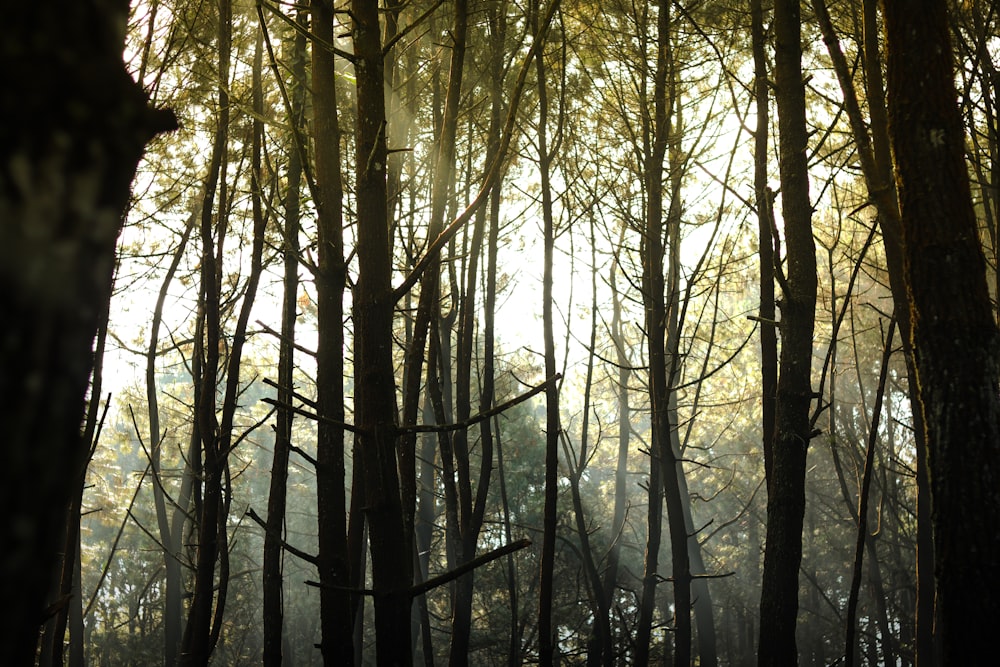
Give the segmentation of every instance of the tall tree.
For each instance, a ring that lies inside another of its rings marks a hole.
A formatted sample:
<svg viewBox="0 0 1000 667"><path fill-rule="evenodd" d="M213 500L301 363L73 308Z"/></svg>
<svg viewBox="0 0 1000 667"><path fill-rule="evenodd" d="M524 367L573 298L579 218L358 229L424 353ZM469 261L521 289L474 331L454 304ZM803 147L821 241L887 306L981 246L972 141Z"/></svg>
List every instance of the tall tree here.
<svg viewBox="0 0 1000 667"><path fill-rule="evenodd" d="M289 109L293 135L290 140L282 233L283 269L283 286L278 367L278 400L284 404L291 404L295 361L294 345L299 279L299 260L300 196L303 167L300 148L305 124L306 39L304 30L298 30L290 43L290 70L292 87ZM274 449L272 460L262 564L263 660L264 665L281 665L283 656L282 647L284 616L283 568L283 539L286 517L288 468L292 437L293 414L287 409L279 409L276 419ZM255 46L253 100L255 113L263 115L263 90L261 76L264 26L262 26ZM305 12L298 11L296 21L301 28L309 27ZM261 187L258 161L253 175L256 188ZM254 139L258 142L256 123L261 122L255 117ZM259 148L255 146L254 154L258 156Z"/></svg>
<svg viewBox="0 0 1000 667"><path fill-rule="evenodd" d="M844 109L852 129L860 166L872 201L876 207L883 244L890 289L897 312L908 312L908 298L905 280L901 222L897 192L893 179L887 120L883 70L884 60L880 51L877 0L864 0L862 10L865 95L870 122L865 123L854 81L846 58L841 49L826 3L821 0L814 0L813 7L844 96ZM931 538L930 495L926 472L925 431L920 410L913 413L917 476L917 571L916 638L915 651L917 662L932 660L934 603L933 584L933 550ZM909 379L907 389L912 405L917 405L919 401L913 354L910 317L899 317L898 324Z"/></svg>
<svg viewBox="0 0 1000 667"><path fill-rule="evenodd" d="M202 497L197 509L197 550L193 595L183 635L180 665L205 665L214 648L212 634L214 605L216 598L216 566L224 549L219 548L226 523L223 518L225 462L228 452L223 452L223 437L218 415L217 394L221 369L222 321L222 219L228 215L226 170L231 112L229 83L232 41L232 6L230 0L218 0L217 33L218 62L217 101L214 136L199 224L201 247L199 318L203 322L195 353L201 362L200 375L193 378L195 385L195 418L199 440L198 469L202 476Z"/></svg>
<svg viewBox="0 0 1000 667"><path fill-rule="evenodd" d="M932 502L936 587L944 664L971 664L994 652L992 638L981 630L1000 622L1000 572L993 565L1000 557L1000 534L982 527L1000 525L1000 367L998 360L998 331L990 305L985 266L965 161L965 134L957 103L947 7L942 0L912 0L884 3L887 62L887 94L889 125L902 222L903 249L920 411L924 421Z"/></svg>
<svg viewBox="0 0 1000 667"><path fill-rule="evenodd" d="M782 212L786 250L784 272L777 272L781 289L780 357L775 406L775 427L769 459L766 543L761 597L758 665L794 665L798 661L795 632L798 603L798 574L802 556L802 530L805 507L805 477L807 452L811 436L810 407L812 399L811 372L817 286L815 246L812 234L807 155L808 140L802 58L800 4L798 0L777 0L774 7L775 74Z"/></svg>
<svg viewBox="0 0 1000 667"><path fill-rule="evenodd" d="M0 583L11 610L0 631L0 663L31 664L53 562L76 473L89 447L80 437L86 395L93 364L92 344L110 294L117 238L128 202L130 183L147 142L158 133L175 127L172 114L150 111L145 94L127 74L122 61L123 33L128 7L127 2L65 2L9 8L3 24L0 55L5 63L0 80L0 110L6 120L0 132L0 302L7 321L0 356L0 412L9 428L0 491L4 512L0 532Z"/></svg>
<svg viewBox="0 0 1000 667"><path fill-rule="evenodd" d="M670 4L663 2L656 8L655 51L652 98L653 115L644 118L643 188L646 200L642 228L642 288L648 361L648 385L651 428L650 498L645 576L643 588L644 614L640 616L641 633L646 634L651 623L652 602L659 578L657 553L662 510L659 505L666 503L670 545L674 606L673 656L678 665L689 665L691 660L691 571L680 481L683 474L676 442L677 400L675 390L680 371L679 346L680 304L680 168L669 145L678 137L676 70L671 31ZM646 660L642 646L649 641L640 641L640 663ZM664 173L669 150L670 170ZM661 493L654 493L658 485Z"/></svg>
<svg viewBox="0 0 1000 667"><path fill-rule="evenodd" d="M394 299L392 285L391 241L387 216L386 137L383 62L378 2L374 0L351 0L358 114L356 130L357 250L359 273L353 294L356 438L365 480L366 515L370 528L370 552L372 557L375 616L376 654L380 664L409 665L412 661L410 641L400 641L399 633L408 633L411 601L409 591L412 580L412 552L404 546L410 544L410 537L405 534L396 451L398 437L395 376L392 359Z"/></svg>
<svg viewBox="0 0 1000 667"><path fill-rule="evenodd" d="M468 2L459 0L454 5L453 21L450 30L450 54L443 112L437 130L430 198L431 208L426 238L433 240L440 236L444 228L454 181L456 146L465 67L468 26ZM431 319L439 317L441 294L441 257L436 252L423 272L417 310L406 355L403 418L405 424L415 424L418 411L423 364ZM475 551L478 529L470 536L472 505L468 460L467 429L458 429L454 434L441 436L443 463L448 470L453 455L458 467L458 478L461 491L461 523L449 526L457 548L458 563L471 559ZM460 664L467 659L469 636L471 629L472 573L458 581L452 618L451 664ZM403 492L404 531L408 535L412 534L416 502L416 433L406 433L402 440L400 458ZM468 391L471 356L463 359L460 352L458 358L459 376L456 381L460 404L456 416L460 420L468 419L469 413ZM450 353L445 349L439 358L446 365L450 364ZM451 380L449 371L440 375L447 384ZM454 489L448 480L445 494ZM447 325L441 334L451 336ZM458 519L458 512L452 512L452 518ZM449 493L452 503L458 499ZM463 300L463 307L468 308L467 302Z"/></svg>
<svg viewBox="0 0 1000 667"><path fill-rule="evenodd" d="M559 647L552 616L558 501L558 456L560 436L559 387L558 383L550 383L545 390L546 419L545 434L545 473L542 548L539 567L539 606L538 611L539 663L544 666L556 664ZM554 152L549 143L549 95L545 49L540 49L534 54L538 101L537 144L543 225L543 267L542 290L543 352L546 378L553 378L556 373L553 315L553 256L556 230L554 220L552 178ZM529 8L532 33L539 33L541 10L541 2L536 0ZM558 144L560 139L557 132L552 144Z"/></svg>
<svg viewBox="0 0 1000 667"><path fill-rule="evenodd" d="M183 601L182 560L183 540L181 534L184 528L187 500L190 496L191 474L190 468L186 466L184 484L188 490L181 493L173 520L168 510L161 463L164 438L160 423L158 390L156 380L156 366L160 341L159 331L162 321L165 300L197 220L197 216L191 215L186 225L160 288L153 314L146 357L146 384L150 447L150 469L153 476L154 504L160 540L163 548L165 581L164 592L164 660L167 665L175 665L182 637L183 625Z"/></svg>
<svg viewBox="0 0 1000 667"><path fill-rule="evenodd" d="M325 665L354 663L353 616L354 603L346 589L359 573L351 571L351 558L348 547L348 511L346 497L346 478L344 421L344 355L345 345L343 300L347 277L344 256L343 225L343 188L341 170L341 135L336 86L335 56L331 46L335 40L335 21L334 6L332 0L311 0L312 54L312 127L314 140L315 182L312 194L316 205L318 258L315 274L317 298L317 411L326 418L317 424L317 508L319 543L318 566L320 581L321 649ZM361 469L355 462L355 478ZM356 485L353 492L360 493L361 489Z"/></svg>

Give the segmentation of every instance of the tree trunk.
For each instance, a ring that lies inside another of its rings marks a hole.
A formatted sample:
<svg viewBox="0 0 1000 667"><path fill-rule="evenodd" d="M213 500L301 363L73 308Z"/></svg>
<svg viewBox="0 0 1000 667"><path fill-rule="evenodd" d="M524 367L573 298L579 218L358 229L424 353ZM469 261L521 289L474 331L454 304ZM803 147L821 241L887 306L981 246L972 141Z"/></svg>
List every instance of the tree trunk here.
<svg viewBox="0 0 1000 667"><path fill-rule="evenodd" d="M289 456L292 439L293 414L289 411L279 408L276 419L274 447L268 493L266 527L263 550L262 576L263 664L277 666L282 664L284 603L283 588L283 540L285 523ZM284 198L284 222L282 226L283 252L283 288L278 366L278 400L284 404L292 404L295 326L298 305L299 267L300 186L303 168L297 137L291 137L287 171L287 188ZM304 31L297 31L291 45L291 76L292 82L290 120L293 132L304 133L306 40ZM263 117L263 102L261 98L260 73L262 67L263 35L261 30L256 47L254 63L254 108ZM297 25L308 28L305 12L299 11L296 17ZM261 187L259 173L254 173L256 187Z"/></svg>
<svg viewBox="0 0 1000 667"><path fill-rule="evenodd" d="M627 352L622 320L622 300L617 284L617 270L619 262L617 258L611 264L608 283L612 291L612 318L610 326L610 334L615 351L615 360L617 367L617 424L618 428L617 441L618 449L615 470L614 497L611 532L614 538L608 553L606 568L604 572L604 595L609 605L609 611L615 598L620 565L622 540L618 537L624 529L627 509L628 458L631 435L629 384L631 374L631 361ZM626 228L622 226L617 247L622 247ZM608 650L615 651L613 644Z"/></svg>
<svg viewBox="0 0 1000 667"><path fill-rule="evenodd" d="M755 72L754 92L755 96L756 126L754 134L754 163L755 202L757 209L759 268L759 306L761 358L761 424L766 478L770 479L771 461L777 376L777 341L774 279L773 202L774 198L767 185L768 163L767 157L769 124L769 91L762 0L751 0L752 44Z"/></svg>
<svg viewBox="0 0 1000 667"><path fill-rule="evenodd" d="M611 616L608 600L591 544L580 488L580 481L587 466L589 457L588 452L592 390L594 383L593 377L598 325L597 248L594 216L588 216L590 242L591 316L586 375L583 393L584 400L580 433L580 447L578 452L570 456L568 445L564 444L570 473L569 478L576 526L583 568L586 575L593 617L591 635L587 643L588 665L602 664L611 667L614 663L614 655L610 621Z"/></svg>
<svg viewBox="0 0 1000 667"><path fill-rule="evenodd" d="M377 2L373 0L351 0L358 112L356 133L357 251L359 274L354 290L356 439L364 472L374 593L376 652L379 664L407 666L412 662L410 641L399 641L400 636L409 637L411 599L408 590L412 582L412 550L403 547L411 543L411 536L405 534L396 451L397 437L396 387L392 357L394 296L391 284L392 267L387 212L386 169L386 127L383 66Z"/></svg>
<svg viewBox="0 0 1000 667"><path fill-rule="evenodd" d="M1000 392L997 354L998 332L993 317L964 156L965 135L957 104L946 4L937 0L912 0L884 3L887 47L887 94L890 136L896 169L916 376L927 446L935 549L935 578L944 664L972 664L994 652L994 638L982 628L994 627L1000 619L1000 573L994 565L1000 558L1000 534L982 527L1000 525Z"/></svg>
<svg viewBox="0 0 1000 667"><path fill-rule="evenodd" d="M802 529L805 506L805 468L811 429L810 423L812 346L817 288L815 247L812 235L808 177L805 90L801 67L800 8L798 0L777 0L774 12L776 98L779 130L779 160L783 222L787 249L785 276L779 278L782 286L780 335L782 339L775 407L775 430L771 448L768 485L767 530L762 582L758 665L787 665L797 664L795 631L798 608L798 575L802 554Z"/></svg>
<svg viewBox="0 0 1000 667"><path fill-rule="evenodd" d="M669 143L673 137L674 71L670 32L670 13L667 4L661 4L657 17L656 40L657 50L653 94L653 115L649 122L650 145L643 167L647 200L643 232L643 296L648 355L651 426L651 466L659 468L659 482L666 505L671 552L674 599L673 656L675 664L687 666L691 661L691 585L687 530L685 525L679 478L683 473L675 448L676 400L674 389L680 366L677 350L680 323L679 260L680 226L679 180L671 173L669 211L664 213L664 163ZM661 516L659 494L654 509L654 478L651 474L647 547L643 603L650 604L647 597L654 589L657 574L652 546ZM651 619L648 615L640 617L640 629L644 632ZM641 660L647 660L640 645Z"/></svg>
<svg viewBox="0 0 1000 667"><path fill-rule="evenodd" d="M558 639L553 628L552 610L554 591L555 545L558 516L558 454L560 434L559 399L559 385L553 382L546 386L545 473L542 545L539 568L539 601L538 616L539 664L545 667L558 663ZM547 72L544 50L540 48L535 55L535 70L537 79L538 107L537 143L543 225L543 266L542 299L543 339L545 376L551 379L556 373L556 365L552 309L553 261L555 230L551 181L551 166L553 157L549 152L547 127L549 110ZM536 35L539 30L540 0L535 0L530 7L531 30Z"/></svg>
<svg viewBox="0 0 1000 667"><path fill-rule="evenodd" d="M162 322L162 314L169 287L179 266L198 217L193 214L186 225L160 289L151 322L146 359L147 412L149 425L150 459L150 470L154 477L153 484L154 503L160 540L164 548L164 604L163 613L164 635L164 664L171 667L176 664L183 631L183 614L181 554L182 542L180 535L174 533L183 530L183 522L173 527L168 513L161 469L162 450L164 435L160 429L159 408L156 378L156 363L159 345L159 329Z"/></svg>
<svg viewBox="0 0 1000 667"><path fill-rule="evenodd" d="M317 411L333 420L317 424L317 508L319 541L318 566L320 580L321 650L325 665L352 665L354 661L353 604L345 590L354 579L348 547L348 525L344 428L336 423L344 421L344 318L343 295L346 283L346 269L344 265L340 131L335 80L335 57L325 45L334 43L334 6L331 0L311 0L312 29L316 39L312 45L312 84L315 192L317 211L318 266L315 276L317 295ZM355 460L355 467L360 470L360 461ZM362 489L355 487L352 492L360 493Z"/></svg>
<svg viewBox="0 0 1000 667"><path fill-rule="evenodd" d="M222 445L222 429L218 417L217 395L220 369L221 324L221 257L216 256L216 231L223 234L221 221L227 210L225 186L230 108L228 88L231 41L231 5L229 0L219 0L218 37L219 62L218 101L215 134L200 219L201 263L201 299L203 332L196 344L196 353L201 359L201 375L195 378L195 419L198 424L203 477L202 502L197 517L198 532L193 595L183 636L180 665L206 665L214 647L212 640L213 606L216 600L216 568L220 554L220 524L225 531L225 521L222 517L224 500L222 489L225 463ZM214 209L218 193L218 207Z"/></svg>
<svg viewBox="0 0 1000 667"><path fill-rule="evenodd" d="M0 57L5 64L0 79L0 110L5 120L0 131L0 307L5 319L4 343L0 349L0 413L7 428L4 465L0 478L0 504L4 509L0 538L0 586L11 614L0 627L0 664L31 664L55 555L62 537L72 485L88 447L79 437L88 383L93 365L92 346L104 305L109 300L116 244L132 178L147 141L175 125L172 114L151 112L141 89L129 78L122 61L123 33L128 7L126 2L82 3L68 1L9 7L4 12Z"/></svg>
<svg viewBox="0 0 1000 667"><path fill-rule="evenodd" d="M909 309L905 280L901 222L896 188L892 178L892 170L878 33L877 0L863 0L863 38L865 78L865 98L868 104L870 133L865 124L849 67L838 42L824 1L814 0L813 5L844 94L845 109L854 134L860 163L870 195L877 208L891 293L898 313L898 325L909 379L907 390L912 405L918 405L919 401L912 345L910 317L901 315ZM934 632L933 549L931 533L930 496L926 471L926 445L921 410L913 410L913 419L917 477L917 586L915 656L917 663L934 663Z"/></svg>
<svg viewBox="0 0 1000 667"><path fill-rule="evenodd" d="M66 629L70 625L70 651L69 664L74 667L82 664L83 635L82 630L81 549L80 525L83 497L88 467L96 449L110 399L109 394L102 415L100 409L100 398L103 386L103 361L107 338L110 301L104 307L95 342L94 367L82 438L82 443L90 443L85 456L80 463L73 481L73 492L65 519L65 538L61 560L56 569L58 576L58 586L50 595L51 603L61 608L44 626L39 661L39 665L66 665L64 648Z"/></svg>

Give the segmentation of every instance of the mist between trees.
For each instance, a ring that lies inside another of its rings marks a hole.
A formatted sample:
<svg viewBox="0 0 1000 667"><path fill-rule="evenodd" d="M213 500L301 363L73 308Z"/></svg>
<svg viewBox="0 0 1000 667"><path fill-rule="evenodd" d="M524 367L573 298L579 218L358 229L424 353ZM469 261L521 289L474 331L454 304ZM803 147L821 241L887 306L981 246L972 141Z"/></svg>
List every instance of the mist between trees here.
<svg viewBox="0 0 1000 667"><path fill-rule="evenodd" d="M998 207L997 14L990 3L851 0L708 2L309 1L147 0L131 4L123 46L115 27L125 3L64 3L40 16L17 9L0 52L16 64L0 87L7 127L0 131L0 294L13 326L3 345L0 403L12 434L4 477L3 587L17 616L2 626L0 664L92 665L522 665L971 665L988 663L1000 605L1000 395L997 360Z"/></svg>

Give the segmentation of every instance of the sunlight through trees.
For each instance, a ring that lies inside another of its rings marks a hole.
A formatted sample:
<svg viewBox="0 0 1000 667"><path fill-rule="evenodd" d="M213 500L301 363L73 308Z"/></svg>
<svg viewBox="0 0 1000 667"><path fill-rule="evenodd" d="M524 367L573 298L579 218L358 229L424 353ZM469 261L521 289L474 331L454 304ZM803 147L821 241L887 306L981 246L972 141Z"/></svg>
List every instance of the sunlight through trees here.
<svg viewBox="0 0 1000 667"><path fill-rule="evenodd" d="M55 2L5 11L0 142L0 295L7 318L0 388L10 433L3 475L2 588L9 597L0 664L215 665L883 665L977 664L992 651L988 628L997 615L1000 505L1000 372L996 347L1000 244L997 13L986 3L760 0L706 3L467 0L121 1Z"/></svg>

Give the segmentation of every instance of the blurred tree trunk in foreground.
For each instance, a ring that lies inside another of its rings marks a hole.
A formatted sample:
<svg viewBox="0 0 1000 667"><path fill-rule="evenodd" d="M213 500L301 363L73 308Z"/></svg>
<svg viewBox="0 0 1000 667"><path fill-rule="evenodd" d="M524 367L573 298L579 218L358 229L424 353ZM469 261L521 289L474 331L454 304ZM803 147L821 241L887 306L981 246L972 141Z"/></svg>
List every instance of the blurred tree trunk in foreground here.
<svg viewBox="0 0 1000 667"><path fill-rule="evenodd" d="M171 113L150 111L145 95L126 73L121 57L127 2L61 2L7 8L0 40L0 56L5 64L0 79L0 110L5 120L0 129L0 308L6 320L0 354L0 414L8 429L0 483L3 520L0 530L0 583L10 615L0 626L0 664L30 664L55 554L64 535L65 512L87 444L80 439L85 402L93 362L92 343L110 293L116 243L134 171L150 138L176 125Z"/></svg>

